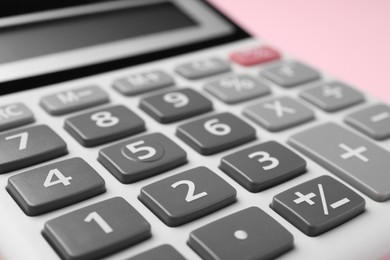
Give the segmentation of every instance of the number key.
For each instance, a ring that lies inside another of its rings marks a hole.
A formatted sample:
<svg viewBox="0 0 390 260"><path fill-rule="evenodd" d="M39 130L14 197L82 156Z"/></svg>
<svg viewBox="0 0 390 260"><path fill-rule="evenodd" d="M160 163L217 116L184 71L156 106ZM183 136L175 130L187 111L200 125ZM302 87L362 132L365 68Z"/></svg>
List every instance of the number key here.
<svg viewBox="0 0 390 260"><path fill-rule="evenodd" d="M31 127L7 132L0 135L0 174L23 168L32 165L42 162L67 154L67 145L55 132L45 125L39 125Z"/></svg>
<svg viewBox="0 0 390 260"><path fill-rule="evenodd" d="M198 167L181 173L164 179L149 185L142 188L139 199L166 224L169 226L178 226L208 214L228 205L236 201L236 190L209 169L205 167Z"/></svg>
<svg viewBox="0 0 390 260"><path fill-rule="evenodd" d="M223 113L214 115L199 119L179 126L177 130L176 135L198 152L205 155L213 154L223 150L228 149L233 147L255 139L256 135L255 129L245 122L244 121L229 113Z"/></svg>
<svg viewBox="0 0 390 260"><path fill-rule="evenodd" d="M134 113L124 106L120 105L93 111L69 118L65 122L64 128L81 144L86 147L89 147L98 145L119 139L134 134L141 132L145 130L145 124L143 120Z"/></svg>
<svg viewBox="0 0 390 260"><path fill-rule="evenodd" d="M44 229L42 234L56 250L63 259L77 260L75 259L98 259L147 239L151 236L151 229L149 223L129 204L123 198L115 197L80 209L46 222Z"/></svg>
<svg viewBox="0 0 390 260"><path fill-rule="evenodd" d="M141 100L140 107L142 109L151 116L158 121L162 123L168 123L180 120L204 113L212 110L212 103L206 98L197 92L191 89L180 89L150 96Z"/></svg>
<svg viewBox="0 0 390 260"><path fill-rule="evenodd" d="M157 174L179 166L187 162L187 156L185 151L165 136L159 133L154 133L135 138L129 139L100 150L98 159L117 179L123 183L131 183Z"/></svg>
<svg viewBox="0 0 390 260"><path fill-rule="evenodd" d="M263 143L229 155L222 158L220 168L231 177L248 190L252 192L258 192L265 189L283 182L305 172L306 170L306 161L290 150L278 143L273 141Z"/></svg>
<svg viewBox="0 0 390 260"><path fill-rule="evenodd" d="M37 215L66 206L83 200L99 194L105 192L105 182L93 168L80 158L73 158L34 169L12 176L8 180L7 190L27 215Z"/></svg>

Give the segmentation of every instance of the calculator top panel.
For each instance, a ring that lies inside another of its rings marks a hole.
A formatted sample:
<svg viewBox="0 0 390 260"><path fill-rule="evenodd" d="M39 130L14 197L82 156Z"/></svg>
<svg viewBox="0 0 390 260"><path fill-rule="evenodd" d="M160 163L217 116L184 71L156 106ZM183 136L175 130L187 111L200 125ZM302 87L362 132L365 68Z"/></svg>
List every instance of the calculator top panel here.
<svg viewBox="0 0 390 260"><path fill-rule="evenodd" d="M248 37L246 33L229 21L204 1L196 0L118 0L116 1L100 1L78 6L70 6L58 9L53 9L37 12L20 14L0 17L0 83L3 93L18 91L24 85L23 89L30 88L102 72L175 55L182 53ZM29 84L20 84L26 78L30 79ZM66 76L57 73L68 71Z"/></svg>

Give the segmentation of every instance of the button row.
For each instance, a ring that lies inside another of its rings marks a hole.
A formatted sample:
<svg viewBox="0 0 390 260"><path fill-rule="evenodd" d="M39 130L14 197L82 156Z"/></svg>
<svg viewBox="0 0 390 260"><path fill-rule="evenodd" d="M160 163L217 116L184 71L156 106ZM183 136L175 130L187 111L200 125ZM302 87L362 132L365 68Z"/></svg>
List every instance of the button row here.
<svg viewBox="0 0 390 260"><path fill-rule="evenodd" d="M122 198L116 197L77 210L51 220L46 223L42 234L64 259L89 259L102 257L145 240L151 236L151 228L148 222L131 206ZM293 248L294 239L292 234L266 213L256 207L250 207L217 220L191 232L187 243L202 259L239 259L244 254L249 259L265 259L277 257ZM307 235L316 236L352 219L364 211L365 201L353 191L329 176L322 176L294 187L275 196L270 207ZM235 201L235 190L205 167L200 167L178 174L143 188L139 199L163 221L171 226L182 224L216 210ZM184 259L182 255L171 246L163 245L140 254L129 259L149 259L158 256L158 259Z"/></svg>

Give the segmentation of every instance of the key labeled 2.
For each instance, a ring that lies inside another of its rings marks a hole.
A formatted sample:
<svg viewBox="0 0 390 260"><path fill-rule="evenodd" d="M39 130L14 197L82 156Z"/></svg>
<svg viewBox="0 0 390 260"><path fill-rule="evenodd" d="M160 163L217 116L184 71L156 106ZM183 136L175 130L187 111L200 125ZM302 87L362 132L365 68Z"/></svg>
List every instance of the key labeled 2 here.
<svg viewBox="0 0 390 260"><path fill-rule="evenodd" d="M86 162L80 158L74 158L62 161L36 168L13 176L8 179L7 190L26 214L32 216L37 215L69 205L89 198L102 193L106 191L105 183L102 177L90 166Z"/></svg>
<svg viewBox="0 0 390 260"><path fill-rule="evenodd" d="M223 113L214 115L195 120L193 121L179 126L177 130L176 135L194 149L201 154L208 155L212 154L237 146L255 139L256 137L256 132L254 128L242 120L230 113Z"/></svg>
<svg viewBox="0 0 390 260"><path fill-rule="evenodd" d="M223 171L249 191L254 192L258 192L288 180L301 174L306 171L306 161L289 149L282 145L274 141L270 141L265 143L259 144L226 156L221 159L220 167Z"/></svg>
<svg viewBox="0 0 390 260"><path fill-rule="evenodd" d="M139 199L168 226L178 226L203 216L228 205L236 201L236 190L213 172L205 167L197 167L146 186L141 189Z"/></svg>
<svg viewBox="0 0 390 260"><path fill-rule="evenodd" d="M51 129L45 125L39 125L7 132L0 135L0 174L19 169L55 158L64 155L68 153L66 143Z"/></svg>

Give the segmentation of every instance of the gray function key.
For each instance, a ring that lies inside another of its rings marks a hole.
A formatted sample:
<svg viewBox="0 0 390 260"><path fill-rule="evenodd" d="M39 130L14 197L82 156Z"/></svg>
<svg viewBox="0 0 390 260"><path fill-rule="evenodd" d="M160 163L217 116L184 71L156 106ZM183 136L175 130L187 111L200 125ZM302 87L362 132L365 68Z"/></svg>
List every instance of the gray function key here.
<svg viewBox="0 0 390 260"><path fill-rule="evenodd" d="M145 130L145 123L141 118L124 106L120 105L97 110L69 118L65 122L64 128L81 144L86 147L96 146L141 132Z"/></svg>
<svg viewBox="0 0 390 260"><path fill-rule="evenodd" d="M186 260L175 248L170 245L166 244L154 248L143 253L137 255L126 260Z"/></svg>
<svg viewBox="0 0 390 260"><path fill-rule="evenodd" d="M313 87L303 91L300 94L300 96L309 102L322 109L328 112L331 112L346 108L362 102L364 101L364 96L360 92L345 84L340 82L332 82L328 83L324 83L318 86Z"/></svg>
<svg viewBox="0 0 390 260"><path fill-rule="evenodd" d="M252 192L258 192L265 189L286 181L303 173L306 171L306 164L305 160L287 148L274 141L269 141L234 153L226 156L221 159L220 168L227 174L248 190Z"/></svg>
<svg viewBox="0 0 390 260"><path fill-rule="evenodd" d="M116 80L113 87L118 91L124 95L131 96L158 89L171 86L175 83L173 78L165 72L158 70L153 71L145 72L130 75L126 77Z"/></svg>
<svg viewBox="0 0 390 260"><path fill-rule="evenodd" d="M187 163L187 154L183 149L164 135L159 133L154 133L126 140L102 149L99 152L98 160L122 183L131 183L169 170L184 164Z"/></svg>
<svg viewBox="0 0 390 260"><path fill-rule="evenodd" d="M316 236L337 226L347 221L363 212L365 207L365 200L349 188L329 176L322 176L294 187L275 196L272 201L271 208L281 215L303 232L310 236Z"/></svg>
<svg viewBox="0 0 390 260"><path fill-rule="evenodd" d="M254 128L239 118L229 113L221 113L218 114L198 119L188 123L181 125L177 128L176 135L200 154L209 155L243 144L252 140L256 139L256 132Z"/></svg>
<svg viewBox="0 0 390 260"><path fill-rule="evenodd" d="M351 126L374 139L378 140L382 140L386 139L390 137L390 106L383 104L378 104L360 110L348 115L345 119L345 122Z"/></svg>
<svg viewBox="0 0 390 260"><path fill-rule="evenodd" d="M208 214L226 206L236 201L236 190L213 172L205 167L198 167L156 182L142 188L139 199L166 224L169 226L178 226Z"/></svg>
<svg viewBox="0 0 390 260"><path fill-rule="evenodd" d="M140 104L140 108L151 116L158 121L162 123L168 123L180 120L204 113L212 110L213 106L210 100L205 97L197 92L188 88L183 89L179 89L159 94L152 95L145 98L141 100Z"/></svg>
<svg viewBox="0 0 390 260"><path fill-rule="evenodd" d="M236 103L259 97L270 94L270 88L264 83L260 81L249 75L241 74L243 75L233 75L222 78L208 83L204 88L208 92L224 102L230 104Z"/></svg>
<svg viewBox="0 0 390 260"><path fill-rule="evenodd" d="M7 190L26 214L32 216L37 215L69 205L89 198L99 194L105 192L105 182L96 171L80 158L70 159L33 169L13 176L8 179Z"/></svg>
<svg viewBox="0 0 390 260"><path fill-rule="evenodd" d="M0 106L0 131L9 130L7 129L13 128L34 122L35 120L33 114L30 109L27 108L24 104L20 103L12 103L14 104L3 105L5 106Z"/></svg>
<svg viewBox="0 0 390 260"><path fill-rule="evenodd" d="M235 260L239 259L252 260L258 260L273 259L288 251L293 248L294 239L291 233L289 232L276 221L260 209L256 207L250 207L213 222L198 229L192 232L187 243L190 247L204 259L213 260Z"/></svg>
<svg viewBox="0 0 390 260"><path fill-rule="evenodd" d="M390 175L387 173L390 168L390 153L384 149L364 138L340 126L333 123L327 123L309 129L294 135L289 140L290 144L326 168L376 201L387 201L390 197Z"/></svg>
<svg viewBox="0 0 390 260"><path fill-rule="evenodd" d="M49 114L54 115L61 115L77 111L95 106L109 102L109 96L102 90L99 87L91 86L89 87L84 87L58 93L50 95L44 97L40 100L40 104Z"/></svg>
<svg viewBox="0 0 390 260"><path fill-rule="evenodd" d="M46 222L42 234L49 242L63 259L72 260L81 260L98 259L133 245L151 237L151 228L149 223L127 202L123 198L115 197L80 209Z"/></svg>
<svg viewBox="0 0 390 260"><path fill-rule="evenodd" d="M285 63L280 63L268 68L263 70L261 73L262 76L270 80L276 84L280 86L288 88L288 87L292 87L313 81L320 79L321 76L319 72L308 66L298 62L283 62Z"/></svg>
<svg viewBox="0 0 390 260"><path fill-rule="evenodd" d="M230 64L225 61L219 58L209 58L207 59L197 60L179 65L176 69L176 72L185 78L193 80L211 76L218 74L230 71Z"/></svg>
<svg viewBox="0 0 390 260"><path fill-rule="evenodd" d="M0 135L0 174L19 169L55 158L64 155L68 153L66 143L51 129L45 125L40 125L27 128L20 129L7 132Z"/></svg>
<svg viewBox="0 0 390 260"><path fill-rule="evenodd" d="M289 97L282 97L278 98L275 98L263 101L249 106L244 109L243 114L261 126L270 131L279 131L313 120L315 117L314 112L299 102Z"/></svg>

